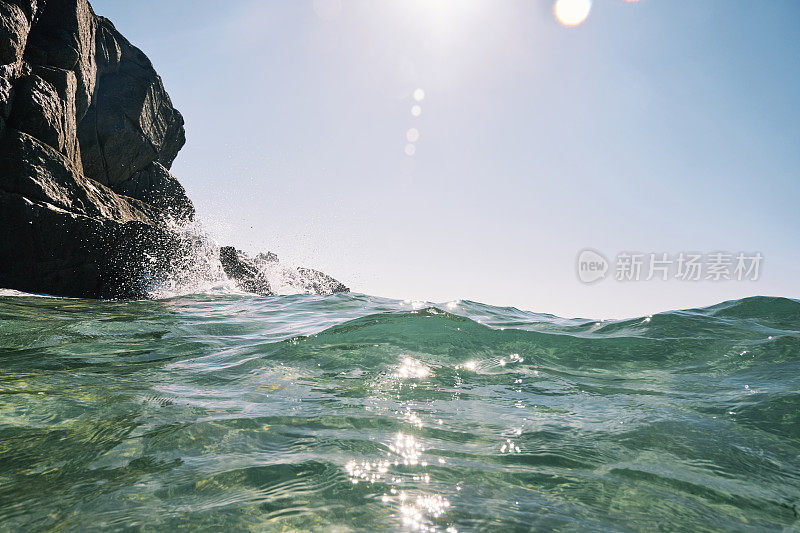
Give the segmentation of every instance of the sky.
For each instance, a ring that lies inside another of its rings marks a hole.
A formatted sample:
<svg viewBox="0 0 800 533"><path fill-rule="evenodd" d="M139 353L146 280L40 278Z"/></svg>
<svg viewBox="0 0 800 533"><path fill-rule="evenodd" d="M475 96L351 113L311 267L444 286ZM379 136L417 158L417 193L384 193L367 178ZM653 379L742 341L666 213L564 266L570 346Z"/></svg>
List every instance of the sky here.
<svg viewBox="0 0 800 533"><path fill-rule="evenodd" d="M395 298L441 302L465 299L570 317L619 318L701 306L752 295L800 297L800 103L800 3L793 0L763 2L724 0L595 0L585 21L568 27L555 18L553 0L92 0L93 7L149 56L186 123L187 143L172 168L194 202L203 225L220 241L251 253L270 250L283 259L327 272L359 292ZM621 252L677 256L680 252L762 254L758 279L732 280L616 280L614 270ZM586 285L577 276L577 256L584 248L599 251L610 264L607 278Z"/></svg>

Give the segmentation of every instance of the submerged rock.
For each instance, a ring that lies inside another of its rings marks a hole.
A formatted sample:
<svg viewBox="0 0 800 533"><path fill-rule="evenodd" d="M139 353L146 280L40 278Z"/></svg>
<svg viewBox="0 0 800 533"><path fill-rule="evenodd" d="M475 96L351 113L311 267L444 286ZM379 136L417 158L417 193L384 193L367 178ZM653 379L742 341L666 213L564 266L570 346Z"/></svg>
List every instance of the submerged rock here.
<svg viewBox="0 0 800 533"><path fill-rule="evenodd" d="M319 271L301 267L290 267L281 265L277 256L273 252L261 253L252 259L244 253L232 247L221 247L220 252L220 260L226 275L245 291L265 295L274 295L274 288L269 284L267 272L279 277L281 283L301 292L320 295L349 292L349 288L333 278Z"/></svg>
<svg viewBox="0 0 800 533"><path fill-rule="evenodd" d="M278 256L272 252L268 252L264 253L260 253L255 256L254 261L258 264L262 264L275 263L279 261Z"/></svg>
<svg viewBox="0 0 800 533"><path fill-rule="evenodd" d="M297 270L299 274L299 280L305 289L305 292L316 294L328 294L345 293L350 292L350 289L340 282L328 275L313 269L298 266Z"/></svg>
<svg viewBox="0 0 800 533"><path fill-rule="evenodd" d="M274 295L265 276L247 255L237 250L233 247L226 246L220 249L220 262L227 276L239 286L243 290L249 292L266 296L270 296Z"/></svg>

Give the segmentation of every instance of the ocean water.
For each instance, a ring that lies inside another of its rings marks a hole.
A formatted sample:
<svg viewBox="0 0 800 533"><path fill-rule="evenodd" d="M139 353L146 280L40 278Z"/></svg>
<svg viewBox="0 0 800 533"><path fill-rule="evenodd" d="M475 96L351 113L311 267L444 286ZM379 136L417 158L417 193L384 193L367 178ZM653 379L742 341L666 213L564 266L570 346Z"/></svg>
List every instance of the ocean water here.
<svg viewBox="0 0 800 533"><path fill-rule="evenodd" d="M5 294L0 297L0 531L74 530L367 531L800 531L800 301L776 298L751 298L710 307L621 321L575 320L464 301L445 303L403 302L361 295L259 297L230 293L188 295L151 301L105 302Z"/></svg>

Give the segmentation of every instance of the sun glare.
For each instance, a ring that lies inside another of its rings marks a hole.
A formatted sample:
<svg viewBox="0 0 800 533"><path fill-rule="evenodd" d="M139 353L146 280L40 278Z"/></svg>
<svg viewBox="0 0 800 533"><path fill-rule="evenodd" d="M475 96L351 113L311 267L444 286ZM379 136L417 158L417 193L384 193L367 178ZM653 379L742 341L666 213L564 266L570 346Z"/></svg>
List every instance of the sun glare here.
<svg viewBox="0 0 800 533"><path fill-rule="evenodd" d="M592 0L557 0L554 9L555 16L559 22L565 26L576 26L584 22L588 16L592 6Z"/></svg>

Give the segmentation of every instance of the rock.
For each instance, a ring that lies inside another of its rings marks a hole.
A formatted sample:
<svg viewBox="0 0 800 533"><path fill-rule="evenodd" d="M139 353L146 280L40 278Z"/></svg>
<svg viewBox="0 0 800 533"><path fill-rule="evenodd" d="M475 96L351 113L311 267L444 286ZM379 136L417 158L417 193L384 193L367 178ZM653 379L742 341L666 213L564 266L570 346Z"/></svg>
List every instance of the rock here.
<svg viewBox="0 0 800 533"><path fill-rule="evenodd" d="M63 155L27 134L9 130L0 149L0 227L13 229L0 232L0 286L32 292L91 298L133 298L146 296L148 283L164 275L176 250L176 238L157 223L158 214L144 203L124 198L108 188L81 175Z"/></svg>
<svg viewBox="0 0 800 533"><path fill-rule="evenodd" d="M4 1L0 1L0 64L7 64L19 62L22 57L30 28L30 21L22 8L14 3Z"/></svg>
<svg viewBox="0 0 800 533"><path fill-rule="evenodd" d="M11 82L7 76L0 75L0 140L6 132L7 120L9 118L14 97L14 90Z"/></svg>
<svg viewBox="0 0 800 533"><path fill-rule="evenodd" d="M37 11L39 0L5 0L7 3L16 5L21 8L29 22L32 22Z"/></svg>
<svg viewBox="0 0 800 533"><path fill-rule="evenodd" d="M31 135L65 155L78 170L82 168L76 132L77 126L75 113L76 79L73 71L44 67L36 67L35 73L18 80L14 92L15 98L12 112L8 120L8 126Z"/></svg>
<svg viewBox="0 0 800 533"><path fill-rule="evenodd" d="M266 296L270 296L274 295L266 278L256 265L244 253L239 251L232 247L227 246L220 248L220 261L224 270L226 275L233 281L243 290L249 292Z"/></svg>
<svg viewBox="0 0 800 533"><path fill-rule="evenodd" d="M227 275L248 292L263 293L248 288L242 284L242 280L262 279L266 281L266 272L271 272L275 275L280 277L282 284L304 293L322 295L349 292L349 288L333 278L317 270L301 267L283 266L279 261L277 255L271 252L257 254L252 260L246 254L231 247L221 248L220 256ZM248 281L248 285L252 287L252 282Z"/></svg>
<svg viewBox="0 0 800 533"><path fill-rule="evenodd" d="M114 187L115 191L120 194L143 201L178 222L185 222L193 219L195 212L193 204L187 196L185 190L175 177L160 163L155 162L135 174L127 180Z"/></svg>
<svg viewBox="0 0 800 533"><path fill-rule="evenodd" d="M84 174L101 183L114 186L123 182L156 161L168 170L185 141L183 117L174 108L160 78L145 55L125 39L106 18L95 16L87 0L49 0L40 5L25 48L24 58L30 65L72 71L75 75L75 118ZM20 25L18 34L26 33ZM21 15L23 9L14 7Z"/></svg>
<svg viewBox="0 0 800 533"><path fill-rule="evenodd" d="M95 59L95 46L96 18L87 0L40 0L30 31L24 57L32 65L43 66L74 71L76 78L77 87L76 100L76 117L79 122L86 113L94 93L97 76L97 67Z"/></svg>
<svg viewBox="0 0 800 533"><path fill-rule="evenodd" d="M0 75L0 118L8 120L13 102L14 94L13 86L8 76Z"/></svg>
<svg viewBox="0 0 800 533"><path fill-rule="evenodd" d="M193 243L168 230L167 218L190 219L195 211L179 182L166 170L185 141L182 116L175 110L149 60L118 33L109 22L96 16L86 0L0 0L0 229L0 287L68 296L102 298L145 297L150 285L168 277ZM91 155L87 173L81 154ZM118 193L104 184L118 186Z"/></svg>
<svg viewBox="0 0 800 533"><path fill-rule="evenodd" d="M350 292L350 289L340 282L333 278L319 271L310 268L298 267L297 270L300 275L301 282L307 292L320 295L328 294L345 293Z"/></svg>
<svg viewBox="0 0 800 533"><path fill-rule="evenodd" d="M105 74L112 73L116 70L118 65L122 60L122 47L118 38L119 35L111 21L103 17L97 17L102 23L98 25L96 35L96 60L99 66L99 75L101 76Z"/></svg>
<svg viewBox="0 0 800 533"><path fill-rule="evenodd" d="M96 298L138 298L147 296L152 286L190 279L216 245L190 231L176 232L172 221L185 222L194 218L194 206L169 168L185 141L184 119L176 109L148 58L118 33L111 22L94 14L87 0L0 0L0 287L55 295ZM278 264L274 254L261 255L255 260L228 246L220 251L220 262L227 275L247 291L268 295L274 294L260 264ZM302 285L317 293L347 290L343 285L315 270L297 269ZM219 277L219 266L214 259L212 268L198 269Z"/></svg>
<svg viewBox="0 0 800 533"><path fill-rule="evenodd" d="M264 253L260 253L255 256L254 260L256 264L260 264L277 263L279 260L277 255L271 252Z"/></svg>
<svg viewBox="0 0 800 533"><path fill-rule="evenodd" d="M20 195L33 202L47 203L61 210L80 215L123 222L132 221L155 224L159 214L142 202L132 201L120 196L110 189L81 175L64 156L35 138L25 133L9 130L0 148L0 189L8 193Z"/></svg>
<svg viewBox="0 0 800 533"><path fill-rule="evenodd" d="M121 36L107 19L97 16L97 61L98 75L97 88L86 115L79 124L78 132L85 174L102 183L115 186L129 179L135 174L156 162L169 169L179 150L185 144L184 119L173 106L160 78L145 55Z"/></svg>

